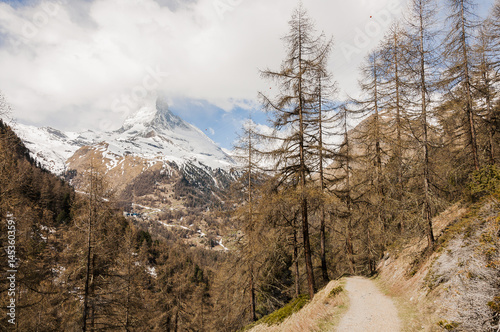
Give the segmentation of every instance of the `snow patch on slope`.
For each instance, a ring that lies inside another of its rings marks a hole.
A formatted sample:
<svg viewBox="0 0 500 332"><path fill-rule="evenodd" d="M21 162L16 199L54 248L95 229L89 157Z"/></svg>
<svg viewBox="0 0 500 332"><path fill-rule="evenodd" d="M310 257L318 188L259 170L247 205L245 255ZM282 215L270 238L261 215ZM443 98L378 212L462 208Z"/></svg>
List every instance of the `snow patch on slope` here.
<svg viewBox="0 0 500 332"><path fill-rule="evenodd" d="M86 144L91 144L93 141L88 141L82 138L79 134L71 132L64 133L55 129L48 127L40 128L16 123L12 126L14 130L22 140L31 153L32 157L40 163L45 168L57 174L64 172L66 167L65 164L67 159L73 155L78 149Z"/></svg>

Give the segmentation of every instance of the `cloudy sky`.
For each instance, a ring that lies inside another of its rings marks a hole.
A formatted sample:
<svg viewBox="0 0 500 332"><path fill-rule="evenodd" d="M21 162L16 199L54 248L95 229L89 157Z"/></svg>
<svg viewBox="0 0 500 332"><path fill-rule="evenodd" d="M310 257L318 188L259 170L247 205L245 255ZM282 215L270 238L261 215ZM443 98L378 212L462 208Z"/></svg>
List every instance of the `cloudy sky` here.
<svg viewBox="0 0 500 332"><path fill-rule="evenodd" d="M141 106L142 101L158 93L168 99L171 109L177 114L197 126L223 147L229 148L242 122L252 110L257 121L264 121L265 117L259 110L257 92L272 90L273 86L259 77L259 69L278 69L285 53L280 38L288 31L288 22L297 2L292 0L2 0L0 4L0 89L14 108L13 115L21 123L53 127L68 131L77 131L85 129L110 130L119 128L125 118ZM346 93L355 94L359 63L366 53L376 46L392 19L397 18L406 6L406 0L302 0L316 24L317 30L334 37L335 45L331 59L330 68L341 89L340 98ZM485 12L493 1L479 2L478 12Z"/></svg>

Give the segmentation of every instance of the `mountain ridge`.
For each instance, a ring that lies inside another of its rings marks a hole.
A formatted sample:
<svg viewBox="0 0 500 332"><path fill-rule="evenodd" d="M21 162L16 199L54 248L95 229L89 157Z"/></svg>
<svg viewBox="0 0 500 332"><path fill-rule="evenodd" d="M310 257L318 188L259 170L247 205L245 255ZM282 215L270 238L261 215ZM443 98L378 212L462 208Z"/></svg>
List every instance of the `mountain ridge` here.
<svg viewBox="0 0 500 332"><path fill-rule="evenodd" d="M97 146L103 142L107 143L108 156L121 156L132 155L149 160L171 162L181 165L189 162L210 167L214 169L220 168L226 170L236 166L236 162L214 142L199 129L185 121L180 117L171 112L166 103L159 99L153 99L146 102L135 112L124 121L120 129L108 132L96 132L89 130L78 132L66 132L50 127L39 127L17 124L13 126L15 131L26 144L34 159L51 172L60 175L72 167L67 161L80 149L86 146Z"/></svg>

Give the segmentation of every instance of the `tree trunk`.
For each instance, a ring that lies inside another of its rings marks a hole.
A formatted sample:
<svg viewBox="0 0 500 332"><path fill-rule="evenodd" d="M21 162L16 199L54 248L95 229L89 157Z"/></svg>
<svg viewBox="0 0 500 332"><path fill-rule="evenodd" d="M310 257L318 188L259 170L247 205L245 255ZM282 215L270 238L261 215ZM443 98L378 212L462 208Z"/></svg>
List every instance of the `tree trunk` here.
<svg viewBox="0 0 500 332"><path fill-rule="evenodd" d="M353 237L352 231L352 227L350 219L350 217L347 225L346 236L346 245L347 253L349 264L350 274L353 275L355 274L355 263L353 245L352 237Z"/></svg>
<svg viewBox="0 0 500 332"><path fill-rule="evenodd" d="M396 116L397 144L396 148L397 168L397 199L401 207L401 203L403 198L403 182L402 178L403 168L402 163L403 159L402 152L402 143L401 120L401 106L400 93L399 70L399 51L400 45L398 40L398 36L399 30L394 30L394 62L395 78L396 100ZM404 218L400 216L399 221L399 226L400 234L405 234L405 229Z"/></svg>
<svg viewBox="0 0 500 332"><path fill-rule="evenodd" d="M326 243L325 216L325 211L323 206L321 209L321 217L320 234L321 264L322 274L323 280L326 284L329 280L326 258Z"/></svg>
<svg viewBox="0 0 500 332"><path fill-rule="evenodd" d="M256 321L257 320L256 313L256 299L255 295L254 276L253 265L251 262L250 273L250 281L251 301L251 309L252 321Z"/></svg>
<svg viewBox="0 0 500 332"><path fill-rule="evenodd" d="M424 216L427 226L428 247L433 249L435 241L433 231L431 209L430 203L429 182L430 173L429 168L429 150L428 135L427 112L427 101L426 97L427 93L426 89L425 64L424 35L423 18L422 7L420 7L420 68L421 90L421 111L423 135L424 172L424 192L425 196L424 209Z"/></svg>
<svg viewBox="0 0 500 332"><path fill-rule="evenodd" d="M344 138L346 150L345 172L346 174L346 196L347 214L346 241L346 246L347 256L349 264L350 273L353 275L355 274L355 266L354 253L352 241L352 201L351 197L350 168L350 148L348 132L347 127L347 109L344 109Z"/></svg>
<svg viewBox="0 0 500 332"><path fill-rule="evenodd" d="M296 224L296 220L294 217L293 224L293 262L294 266L295 288L295 297L298 298L300 294L300 276L299 272L298 251L298 246L297 233Z"/></svg>
<svg viewBox="0 0 500 332"><path fill-rule="evenodd" d="M178 332L178 308L175 313L174 320L174 332Z"/></svg>
<svg viewBox="0 0 500 332"><path fill-rule="evenodd" d="M87 248L86 271L86 276L84 292L83 315L82 330L85 332L87 331L87 325L88 309L90 285L91 269L91 260L92 250L91 241L93 214L92 198L93 184L93 173L92 175L93 170L91 168L91 180L90 178L91 183L90 185L91 191L89 194L89 216L87 240Z"/></svg>
<svg viewBox="0 0 500 332"><path fill-rule="evenodd" d="M299 38L298 42L299 48L299 57L298 61L299 67L298 94L299 128L299 141L300 163L299 177L300 181L300 186L302 198L302 230L304 250L305 261L308 284L308 288L310 300L314 298L315 288L314 273L312 263L312 257L309 238L308 211L308 204L306 194L306 164L304 155L305 151L304 142L305 138L304 111L304 97L305 93L302 88L304 78L302 77L303 73L302 62L302 26L299 24Z"/></svg>
<svg viewBox="0 0 500 332"><path fill-rule="evenodd" d="M95 262L96 254L92 254L92 275L90 284L91 306L91 311L90 315L91 319L91 331L95 331L95 318L96 310L95 303L96 305L95 286L96 277L95 274Z"/></svg>
<svg viewBox="0 0 500 332"><path fill-rule="evenodd" d="M131 281L131 267L132 261L131 263L132 249L132 242L131 235L130 233L128 241L127 266L127 280L126 295L127 293L126 299L125 330L128 332L130 323L129 321L130 311L130 295L131 289L130 291Z"/></svg>
<svg viewBox="0 0 500 332"><path fill-rule="evenodd" d="M470 143L473 156L473 159L475 170L479 170L479 161L477 147L477 141L475 129L475 124L472 103L471 86L470 81L468 56L465 30L465 26L464 5L462 0L461 3L461 39L463 56L464 74L464 87L466 94L466 114L467 112L470 139Z"/></svg>
<svg viewBox="0 0 500 332"><path fill-rule="evenodd" d="M312 256L310 247L309 236L308 213L308 206L307 199L303 198L302 203L302 223L304 251L306 267L307 276L308 284L308 290L311 301L314 297L315 291L315 284L313 271L312 260Z"/></svg>
<svg viewBox="0 0 500 332"><path fill-rule="evenodd" d="M319 161L320 183L320 189L323 194L325 186L324 179L323 159L324 157L323 152L323 148L322 107L322 75L320 72L318 79L318 125L319 133L318 131L319 141ZM326 284L329 280L326 259L326 230L325 209L323 204L321 209L320 222L320 245L321 267L323 280Z"/></svg>

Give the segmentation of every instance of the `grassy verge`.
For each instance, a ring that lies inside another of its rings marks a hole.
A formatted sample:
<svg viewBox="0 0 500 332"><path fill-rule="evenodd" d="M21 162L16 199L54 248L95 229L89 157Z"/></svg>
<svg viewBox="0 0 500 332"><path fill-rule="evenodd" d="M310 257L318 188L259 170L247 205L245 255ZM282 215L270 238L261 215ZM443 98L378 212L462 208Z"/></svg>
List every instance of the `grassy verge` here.
<svg viewBox="0 0 500 332"><path fill-rule="evenodd" d="M339 286L332 289L327 300L329 303L327 305L334 306L330 317L319 321L317 331L332 331L336 327L337 327L342 317L347 311L349 307L349 299L344 287L346 282L345 279L340 279Z"/></svg>
<svg viewBox="0 0 500 332"><path fill-rule="evenodd" d="M422 320L418 308L416 301L412 301L404 294L394 289L389 288L386 284L384 284L380 277L375 277L377 278L373 278L374 282L381 291L381 292L390 297L394 302L396 306L400 320L402 324L402 328L401 332L405 332L424 331L425 324Z"/></svg>
<svg viewBox="0 0 500 332"><path fill-rule="evenodd" d="M282 308L273 312L270 314L260 319L257 323L261 323L269 325L273 325L281 323L287 318L304 307L309 301L309 295L303 294L294 299Z"/></svg>
<svg viewBox="0 0 500 332"><path fill-rule="evenodd" d="M275 311L263 317L257 321L245 327L239 331L247 331L260 324L275 325L280 323L284 321L288 317L302 308L309 302L309 295L303 294L298 297L292 300L282 308Z"/></svg>
<svg viewBox="0 0 500 332"><path fill-rule="evenodd" d="M333 327L337 325L342 315L347 309L348 298L344 289L345 281L333 281L326 286L316 294L313 300L309 301L308 296L304 295L293 300L282 308L262 318L258 321L239 331L247 331L251 330L256 332L285 331L330 331Z"/></svg>

